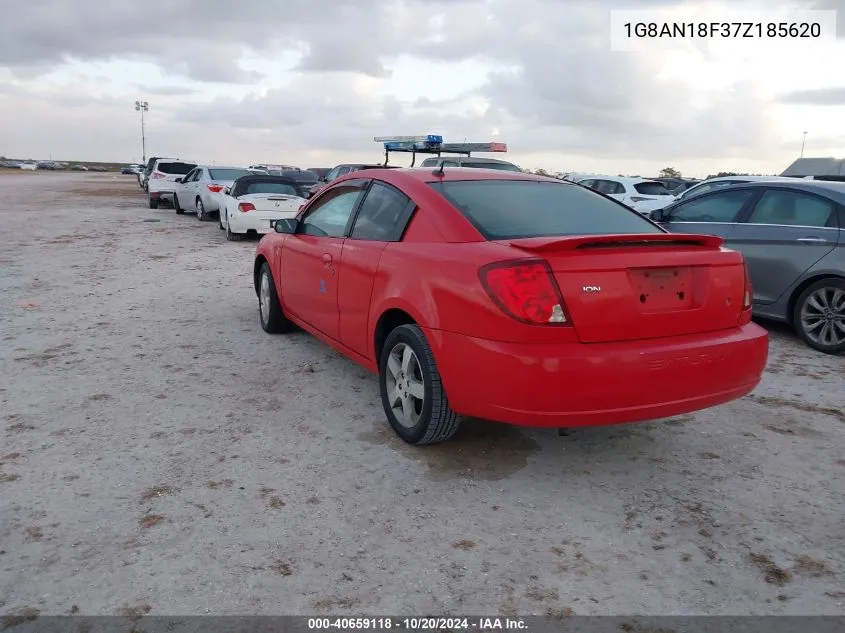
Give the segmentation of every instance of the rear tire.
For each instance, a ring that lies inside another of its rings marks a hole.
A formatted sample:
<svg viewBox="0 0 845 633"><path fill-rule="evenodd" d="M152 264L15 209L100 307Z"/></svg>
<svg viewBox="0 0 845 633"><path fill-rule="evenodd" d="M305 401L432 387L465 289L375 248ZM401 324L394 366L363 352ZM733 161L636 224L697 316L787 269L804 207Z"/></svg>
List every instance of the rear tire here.
<svg viewBox="0 0 845 633"><path fill-rule="evenodd" d="M196 201L196 208L197 210L196 214L197 220L203 222L207 220L207 215L204 208L201 198L198 197Z"/></svg>
<svg viewBox="0 0 845 633"><path fill-rule="evenodd" d="M173 203L175 210L176 214L184 214L184 209L182 209L179 203L178 198L176 194L174 194Z"/></svg>
<svg viewBox="0 0 845 633"><path fill-rule="evenodd" d="M409 444L420 445L438 443L450 439L459 428L460 420L450 406L430 347L423 332L417 325L400 325L389 333L382 349L379 366L379 380L382 403L388 420L396 433Z"/></svg>
<svg viewBox="0 0 845 633"><path fill-rule="evenodd" d="M235 233L231 231L229 218L227 216L227 221L225 229L225 234L227 241L240 241L244 236L241 234Z"/></svg>
<svg viewBox="0 0 845 633"><path fill-rule="evenodd" d="M159 200L155 199L150 196L149 199L149 208L152 209L157 209L159 205Z"/></svg>
<svg viewBox="0 0 845 633"><path fill-rule="evenodd" d="M271 334L286 332L291 328L292 324L284 314L276 290L275 284L268 263L264 261L259 274L259 287L258 291L260 322L264 331Z"/></svg>
<svg viewBox="0 0 845 633"><path fill-rule="evenodd" d="M837 278L821 279L807 287L801 294L795 304L793 315L793 324L797 334L810 347L827 354L838 354L845 351L845 280Z"/></svg>

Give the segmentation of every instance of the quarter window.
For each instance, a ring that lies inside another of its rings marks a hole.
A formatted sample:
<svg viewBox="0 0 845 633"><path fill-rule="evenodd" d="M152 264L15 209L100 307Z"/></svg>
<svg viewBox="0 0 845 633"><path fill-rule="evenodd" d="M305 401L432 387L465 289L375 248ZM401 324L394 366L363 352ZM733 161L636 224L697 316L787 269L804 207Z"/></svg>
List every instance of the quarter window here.
<svg viewBox="0 0 845 633"><path fill-rule="evenodd" d="M394 241L399 239L406 220L406 212L410 203L410 199L393 187L374 182L366 196L357 215L350 237L354 239L381 241Z"/></svg>

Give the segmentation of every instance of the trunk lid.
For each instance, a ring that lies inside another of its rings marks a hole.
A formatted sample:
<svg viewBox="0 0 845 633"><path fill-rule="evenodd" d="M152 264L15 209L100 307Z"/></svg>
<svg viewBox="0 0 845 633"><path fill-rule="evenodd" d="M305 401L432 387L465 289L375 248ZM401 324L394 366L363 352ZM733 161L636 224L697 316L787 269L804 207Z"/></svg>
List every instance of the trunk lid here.
<svg viewBox="0 0 845 633"><path fill-rule="evenodd" d="M676 336L731 328L737 326L742 310L745 280L745 270L741 254L720 248L724 240L718 236L663 234L611 235L519 239L506 242L511 246L548 261L559 287L579 340L585 343L599 343Z"/></svg>
<svg viewBox="0 0 845 633"><path fill-rule="evenodd" d="M254 205L255 210L247 212L253 217L264 220L274 220L295 217L301 206L307 201L303 198L286 194L248 194L238 198L238 203L247 202Z"/></svg>

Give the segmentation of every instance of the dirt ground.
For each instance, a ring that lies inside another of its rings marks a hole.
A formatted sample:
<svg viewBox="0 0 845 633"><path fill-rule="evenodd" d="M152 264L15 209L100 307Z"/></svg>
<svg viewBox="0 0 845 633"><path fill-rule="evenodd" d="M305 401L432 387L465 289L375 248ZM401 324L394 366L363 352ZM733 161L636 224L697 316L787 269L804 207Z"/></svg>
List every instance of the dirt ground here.
<svg viewBox="0 0 845 633"><path fill-rule="evenodd" d="M353 614L845 614L845 359L812 352L781 327L772 330L770 363L763 384L748 398L693 415L629 426L576 432L569 437L471 420L447 445L407 447L389 429L379 402L376 379L302 332L270 338L260 328L251 274L255 240L229 244L215 222L201 223L168 207L150 211L132 175L40 173L1 174L0 329L0 613L31 609L44 614Z"/></svg>

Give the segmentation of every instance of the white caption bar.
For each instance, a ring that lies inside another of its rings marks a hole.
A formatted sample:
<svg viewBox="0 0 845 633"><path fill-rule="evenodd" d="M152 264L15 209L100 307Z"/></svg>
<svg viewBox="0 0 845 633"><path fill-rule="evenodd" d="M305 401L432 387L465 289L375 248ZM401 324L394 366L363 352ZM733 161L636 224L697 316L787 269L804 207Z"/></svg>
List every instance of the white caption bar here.
<svg viewBox="0 0 845 633"><path fill-rule="evenodd" d="M804 48L834 42L836 38L837 11L833 10L791 10L776 8L761 10L740 10L726 6L705 5L699 8L684 6L646 10L612 10L610 24L610 45L612 51L636 52L699 48L705 46L747 51L751 49L776 46L780 49L799 47Z"/></svg>

